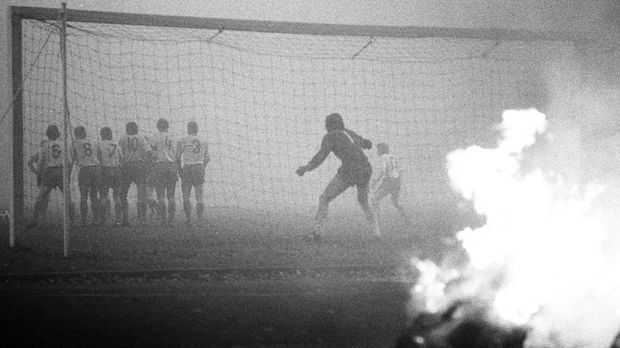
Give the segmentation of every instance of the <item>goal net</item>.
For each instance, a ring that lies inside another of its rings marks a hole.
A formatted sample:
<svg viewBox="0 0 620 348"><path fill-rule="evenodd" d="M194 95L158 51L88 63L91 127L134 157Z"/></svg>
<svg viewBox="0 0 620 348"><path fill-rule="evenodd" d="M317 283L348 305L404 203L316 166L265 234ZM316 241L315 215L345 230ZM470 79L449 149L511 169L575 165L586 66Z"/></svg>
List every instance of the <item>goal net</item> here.
<svg viewBox="0 0 620 348"><path fill-rule="evenodd" d="M327 115L336 111L342 115L346 126L375 143L386 142L404 170L401 202L412 214L443 210L455 202L445 172L445 155L453 149L472 144L493 144L496 134L492 126L499 122L502 109L544 106L547 97L541 69L555 55L571 55L575 47L569 42L436 37L416 38L362 35L322 35L78 22L67 23L67 82L71 127L84 126L89 137L97 139L101 127L110 126L116 139L123 135L127 121L136 121L143 136L155 133L156 119L167 118L172 136L184 136L188 121L197 121L200 134L208 140L211 160L206 169L205 197L206 219L220 217L240 222L264 220L260 227L268 230L292 219L310 227L320 194L341 163L332 154L322 166L300 179L294 169L308 162L319 148ZM56 20L22 20L23 136L23 159L26 164L50 124L62 125L62 83L59 28ZM335 217L352 215L363 221L363 215L357 204L355 190L351 188L329 206ZM29 220L38 189L35 175L23 167L25 217ZM52 193L48 216L62 216L62 194ZM73 201L79 202L76 170L71 178ZM135 216L135 188L130 193L130 214ZM375 166L378 159L374 146L366 154ZM180 181L176 198L181 207Z"/></svg>

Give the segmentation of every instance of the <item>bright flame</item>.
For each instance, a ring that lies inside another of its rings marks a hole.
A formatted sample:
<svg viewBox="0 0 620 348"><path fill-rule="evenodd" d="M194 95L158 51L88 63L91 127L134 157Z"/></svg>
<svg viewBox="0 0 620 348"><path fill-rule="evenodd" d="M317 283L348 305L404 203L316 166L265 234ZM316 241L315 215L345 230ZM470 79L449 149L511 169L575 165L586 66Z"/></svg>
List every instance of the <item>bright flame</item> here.
<svg viewBox="0 0 620 348"><path fill-rule="evenodd" d="M452 269L442 269L429 260L419 260L415 257L411 262L420 274L413 289L412 295L417 298L420 305L416 310L424 310L430 312L436 312L446 307L449 303L445 292L447 283L459 277L459 272Z"/></svg>
<svg viewBox="0 0 620 348"><path fill-rule="evenodd" d="M570 185L561 178L537 169L523 174L520 164L523 149L534 144L536 137L544 132L547 125L546 116L534 109L521 110L508 110L503 113L502 137L496 148L487 149L476 146L454 151L447 156L449 178L455 190L472 203L477 213L486 217L486 225L475 229L467 228L456 234L470 261L459 270L462 279L450 289L449 280L437 276L450 271L426 265L420 268L421 261L413 260L421 274L416 286L418 298L423 298L430 312L461 297L474 297L487 301L493 311L489 314L499 322L532 326L531 338L553 338L561 346L599 347L609 346L620 324L620 277L617 271L620 259L607 244L609 236L592 204L603 191L603 186L587 185L582 188ZM490 285L488 279L500 280ZM533 340L530 345L537 346Z"/></svg>

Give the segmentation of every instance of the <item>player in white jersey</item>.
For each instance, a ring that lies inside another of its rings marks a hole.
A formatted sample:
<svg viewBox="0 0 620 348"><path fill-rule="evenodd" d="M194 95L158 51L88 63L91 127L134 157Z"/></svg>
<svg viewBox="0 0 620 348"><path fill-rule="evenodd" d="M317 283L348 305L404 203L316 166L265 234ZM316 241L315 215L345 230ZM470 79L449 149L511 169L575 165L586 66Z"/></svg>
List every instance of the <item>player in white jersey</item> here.
<svg viewBox="0 0 620 348"><path fill-rule="evenodd" d="M143 225L145 223L147 202L146 193L146 178L147 164L150 148L150 146L146 138L138 134L138 125L134 122L130 122L126 124L126 135L122 136L119 141L119 145L121 149L121 174L122 178L121 187L121 198L123 218L123 225L129 225L128 218L128 202L127 198L129 189L132 183L136 183L137 195L137 212L139 223Z"/></svg>
<svg viewBox="0 0 620 348"><path fill-rule="evenodd" d="M210 159L208 148L208 144L197 136L198 130L198 126L196 122L192 121L187 124L188 135L179 140L177 147L177 152L176 156L182 183L183 207L187 220L188 225L191 225L191 209L190 196L192 187L194 187L196 205L197 219L201 220L204 209L203 194L203 188L205 173L205 168Z"/></svg>
<svg viewBox="0 0 620 348"><path fill-rule="evenodd" d="M41 181L42 181L43 168L39 168L39 152L36 152L29 160L27 164L32 173L36 174L36 184L39 191L40 191L42 185ZM42 201L41 215L44 219L46 217L46 213L49 205L49 196Z"/></svg>
<svg viewBox="0 0 620 348"><path fill-rule="evenodd" d="M385 143L379 143L377 146L377 154L380 158L381 163L377 176L373 181L371 186L374 188L379 184L375 191L371 202L376 215L379 219L380 201L388 195L390 195L393 206L398 210L400 214L407 223L410 222L404 208L400 205L399 201L401 185L401 169L397 160L390 152L389 146Z"/></svg>
<svg viewBox="0 0 620 348"><path fill-rule="evenodd" d="M108 194L111 188L114 202L115 220L115 225L120 225L122 211L120 199L121 172L120 167L121 156L120 155L121 151L117 143L113 141L112 130L108 127L103 127L100 131L101 139L97 145L97 152L101 166L100 192L101 204L101 223L104 224L109 213L109 205Z"/></svg>
<svg viewBox="0 0 620 348"><path fill-rule="evenodd" d="M33 220L29 227L36 226L43 208L43 203L48 197L52 189L57 188L63 191L63 143L60 139L60 131L56 125L50 125L47 129L46 134L49 139L41 141L40 146L38 168L42 170L40 191L35 204L33 216ZM68 207L70 220L73 222L75 208L71 200ZM67 154L70 167L72 162L70 154ZM69 190L70 186L65 189Z"/></svg>
<svg viewBox="0 0 620 348"><path fill-rule="evenodd" d="M166 198L168 202L168 223L173 223L175 218L176 211L175 194L176 184L178 180L176 155L174 139L168 133L169 125L167 119L158 119L157 126L158 133L153 136L151 140L151 145L155 158L154 168L156 193L158 202L158 211L162 222L166 222Z"/></svg>
<svg viewBox="0 0 620 348"><path fill-rule="evenodd" d="M145 184L146 188L146 201L149 213L149 217L153 218L159 216L158 209L159 209L158 204L155 193L155 170L154 172L155 159L154 152L150 151L147 153L146 166ZM150 146L151 142L149 137L144 136Z"/></svg>
<svg viewBox="0 0 620 348"><path fill-rule="evenodd" d="M86 137L86 131L83 126L79 126L74 129L75 140L72 145L72 156L75 160L75 164L79 167L78 178L78 185L80 193L80 210L82 226L86 225L88 212L88 201L90 196L90 206L93 217L93 224L97 224L100 220L99 213L99 196L98 198L100 175L100 165L96 150L96 142Z"/></svg>

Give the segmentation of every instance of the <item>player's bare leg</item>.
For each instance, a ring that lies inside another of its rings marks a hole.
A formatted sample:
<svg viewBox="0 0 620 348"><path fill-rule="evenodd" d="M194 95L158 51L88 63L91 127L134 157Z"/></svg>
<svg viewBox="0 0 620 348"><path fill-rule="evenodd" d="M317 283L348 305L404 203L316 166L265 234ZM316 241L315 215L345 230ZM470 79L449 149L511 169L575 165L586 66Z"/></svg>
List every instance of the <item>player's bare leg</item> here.
<svg viewBox="0 0 620 348"><path fill-rule="evenodd" d="M89 189L90 208L91 210L93 224L95 224L99 217L99 204L98 193L98 189L95 185L91 185Z"/></svg>
<svg viewBox="0 0 620 348"><path fill-rule="evenodd" d="M168 202L168 223L170 224L174 224L176 215L176 203L175 199L176 183L172 184L169 184L166 188L166 195Z"/></svg>
<svg viewBox="0 0 620 348"><path fill-rule="evenodd" d="M98 210L99 210L99 224L103 225L106 223L110 209L110 203L108 197L109 197L108 192L109 194L109 187L102 187L100 190L100 202Z"/></svg>
<svg viewBox="0 0 620 348"><path fill-rule="evenodd" d="M136 183L137 189L137 212L139 224L144 225L146 221L147 199L146 185L143 183Z"/></svg>
<svg viewBox="0 0 620 348"><path fill-rule="evenodd" d="M157 200L153 198L155 194L155 187L151 185L146 185L146 202L149 212L150 218L153 218L153 216L159 216L159 209L158 202Z"/></svg>
<svg viewBox="0 0 620 348"><path fill-rule="evenodd" d="M161 185L157 185L155 189L157 198L157 209L158 217L161 223L164 223L166 218L166 209L165 196L166 190L165 186Z"/></svg>
<svg viewBox="0 0 620 348"><path fill-rule="evenodd" d="M132 183L128 181L124 179L123 179L120 190L120 198L121 212L123 223L123 225L126 220L129 225L128 220L129 211L128 198L127 200L128 192L131 184Z"/></svg>
<svg viewBox="0 0 620 348"><path fill-rule="evenodd" d="M43 218L46 218L49 205L50 198L48 194L43 200L41 203L41 213L40 213Z"/></svg>
<svg viewBox="0 0 620 348"><path fill-rule="evenodd" d="M380 185L375 191L373 196L371 200L371 206L375 215L376 223L378 226L380 222L380 201L387 196L388 192L385 186L384 185Z"/></svg>
<svg viewBox="0 0 620 348"><path fill-rule="evenodd" d="M44 185L39 186L39 193L35 201L32 222L26 226L29 227L34 227L38 225L40 217L42 213L44 205L44 201L47 200L52 189L52 187Z"/></svg>
<svg viewBox="0 0 620 348"><path fill-rule="evenodd" d="M118 187L114 187L113 190L114 211L115 213L115 225L121 225L122 221L122 212L123 210L120 198L120 188Z"/></svg>
<svg viewBox="0 0 620 348"><path fill-rule="evenodd" d="M109 210L109 206L108 202L107 195L101 198L99 204L99 220L98 224L101 225L105 225L106 222L108 217Z"/></svg>
<svg viewBox="0 0 620 348"><path fill-rule="evenodd" d="M192 186L191 184L186 182L182 182L181 189L182 187L183 205L183 209L186 216L186 223L191 226L191 213L192 209L190 199L190 197Z"/></svg>
<svg viewBox="0 0 620 348"><path fill-rule="evenodd" d="M89 189L88 185L81 185L79 186L80 196L80 213L82 227L87 225L88 205L88 199Z"/></svg>
<svg viewBox="0 0 620 348"><path fill-rule="evenodd" d="M201 225L204 210L203 195L203 183L192 186L194 187L194 191L196 202L196 221ZM202 248L203 242L200 234L196 235L194 235L197 244Z"/></svg>
<svg viewBox="0 0 620 348"><path fill-rule="evenodd" d="M411 225L411 222L404 208L400 205L399 200L399 196L398 192L391 194L391 198L392 204L398 211L405 222L406 224Z"/></svg>
<svg viewBox="0 0 620 348"><path fill-rule="evenodd" d="M69 200L68 205L68 209L69 221L71 225L74 223L75 219L75 205L73 201L71 200ZM70 187L69 189L68 187L69 192L68 196L71 197ZM63 190L64 189L60 188L60 191L63 192Z"/></svg>
<svg viewBox="0 0 620 348"><path fill-rule="evenodd" d="M324 233L326 221L327 220L329 203L347 189L348 185L336 175L330 182L323 192L319 198L319 204L316 215L315 220L315 228L313 233L309 237L309 239L314 240L320 240L320 236Z"/></svg>
<svg viewBox="0 0 620 348"><path fill-rule="evenodd" d="M196 207L197 219L199 222L202 221L203 214L204 210L203 191L204 184L199 184L194 187L195 196L196 202Z"/></svg>
<svg viewBox="0 0 620 348"><path fill-rule="evenodd" d="M131 181L125 180L123 180L120 190L120 203L121 209L122 225L125 226L129 226L129 211L128 198L127 200L128 193L131 183Z"/></svg>
<svg viewBox="0 0 620 348"><path fill-rule="evenodd" d="M381 237L381 234L378 222L378 220L370 206L368 197L369 195L369 187L368 183L357 186L357 198L359 203L365 214L371 230L374 237Z"/></svg>

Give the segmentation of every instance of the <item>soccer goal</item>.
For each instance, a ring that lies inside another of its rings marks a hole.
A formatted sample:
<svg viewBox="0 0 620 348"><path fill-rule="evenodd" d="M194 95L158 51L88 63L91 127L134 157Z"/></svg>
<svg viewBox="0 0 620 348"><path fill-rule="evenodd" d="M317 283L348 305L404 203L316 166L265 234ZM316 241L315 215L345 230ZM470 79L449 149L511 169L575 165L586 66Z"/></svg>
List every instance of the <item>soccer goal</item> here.
<svg viewBox="0 0 620 348"><path fill-rule="evenodd" d="M340 112L347 126L375 143L386 142L405 170L401 201L408 209L420 211L439 210L454 202L444 167L446 153L460 146L495 142L494 128L504 108L543 107L547 97L542 70L554 56L573 55L575 39L564 34L509 30L334 25L177 17L66 10L66 79L70 128L83 125L91 138L97 138L100 127L109 126L118 140L129 121L136 121L141 135L153 134L158 117L169 119L172 135L184 136L188 121L196 121L208 142L211 159L206 171L205 198L207 217L223 216L241 223L263 217L268 229L291 217L310 226L319 195L340 164L332 155L322 167L300 179L293 171L308 161L319 148L326 114ZM63 109L60 26L57 9L12 7L13 87L16 94L13 118L14 142L14 214L19 227L30 218L37 191L36 178L25 164L34 153L49 124L63 125ZM331 204L333 214L361 214L352 189ZM62 195L52 194L48 216L62 216ZM79 201L75 170L71 177L73 202ZM366 153L373 163L378 158L374 149Z"/></svg>

